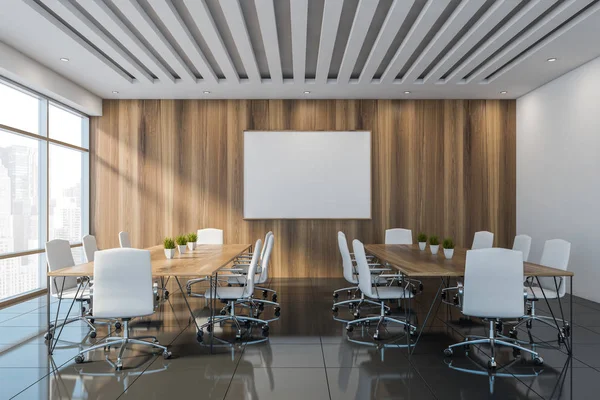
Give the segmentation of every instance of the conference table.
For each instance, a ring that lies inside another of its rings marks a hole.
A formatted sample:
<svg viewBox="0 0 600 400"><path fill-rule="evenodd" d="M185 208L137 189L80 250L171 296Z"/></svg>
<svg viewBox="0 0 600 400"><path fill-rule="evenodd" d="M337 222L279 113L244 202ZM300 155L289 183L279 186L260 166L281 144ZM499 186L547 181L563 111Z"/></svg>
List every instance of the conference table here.
<svg viewBox="0 0 600 400"><path fill-rule="evenodd" d="M433 256L428 248L422 252L417 245L367 244L364 249L367 253L377 258L381 263L385 263L399 271L400 275L408 279L415 278L440 278L440 283L436 295L432 302L414 343L409 343L411 337L407 337L408 347L415 348L426 326L435 305L440 304L439 300L443 288L448 287L450 279L464 277L466 256L467 249L455 248L454 254L451 259L446 259L442 251ZM557 293L560 284L558 280L569 276L570 286L569 294L573 292L573 272L544 266L524 261L524 276L535 279L542 293L557 328L560 333L560 327L539 279L543 277L548 278L553 278ZM564 342L570 355L572 351L572 330L569 336L569 343ZM570 318L570 326L572 326L572 320L573 296L569 296ZM565 321L561 299L557 299L562 320ZM409 298L408 310L411 306L412 298ZM530 286L532 281L528 280Z"/></svg>
<svg viewBox="0 0 600 400"><path fill-rule="evenodd" d="M252 244L247 244L201 245L190 251L188 248L184 254L177 254L171 260L165 257L163 245L159 245L147 248L151 255L152 276L156 278L174 278L178 285L192 320L196 326L199 337L202 333L187 298L186 292L181 284L180 279L186 279L198 277L208 277L210 289L215 291L211 297L210 305L211 313L211 320L214 316L216 301L216 291L218 272L242 254L252 249ZM47 272L47 287L50 289L51 279L56 278L55 282L59 301L53 326L57 326L62 300L62 295L66 278L71 277L78 277L78 285L75 295L71 301L65 320L67 320L76 300L90 285L90 281L94 274L94 261ZM49 355L54 350L62 332L64 325L62 325L58 333L50 336L49 345ZM50 306L47 310L48 333L52 332L50 312ZM48 290L47 296L48 304L50 304L50 290ZM211 335L211 352L212 350L212 333Z"/></svg>

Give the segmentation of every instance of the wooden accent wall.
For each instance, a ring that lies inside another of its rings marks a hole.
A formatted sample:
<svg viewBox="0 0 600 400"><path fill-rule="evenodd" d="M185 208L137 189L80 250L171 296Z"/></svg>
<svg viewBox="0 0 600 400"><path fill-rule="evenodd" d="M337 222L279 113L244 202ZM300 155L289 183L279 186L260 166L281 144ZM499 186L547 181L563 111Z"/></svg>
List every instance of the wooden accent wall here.
<svg viewBox="0 0 600 400"><path fill-rule="evenodd" d="M321 277L342 276L336 237L337 230L344 230L349 240L358 238L367 243L383 243L385 228L400 227L412 229L414 237L420 231L454 239L458 246L470 246L475 230L494 231L496 246L511 246L515 234L516 214L516 103L512 100L226 100L104 100L102 117L91 117L91 187L92 233L96 235L101 248L118 246L118 231L129 230L133 246L146 247L160 243L162 238L206 227L224 228L226 243L251 243L271 229L275 235L272 272L276 277ZM243 221L242 134L246 130L372 130L373 220L279 220Z"/></svg>

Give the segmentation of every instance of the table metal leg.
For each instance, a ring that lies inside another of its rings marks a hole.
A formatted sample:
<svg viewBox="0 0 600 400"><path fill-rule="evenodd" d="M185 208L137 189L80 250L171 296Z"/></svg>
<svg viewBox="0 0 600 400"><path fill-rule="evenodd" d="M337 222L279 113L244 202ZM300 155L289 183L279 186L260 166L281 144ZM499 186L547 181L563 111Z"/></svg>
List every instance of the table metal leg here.
<svg viewBox="0 0 600 400"><path fill-rule="evenodd" d="M437 301L439 297L445 282L443 278L441 278L440 284L437 291L436 295L433 299L427 314L424 320L418 335L415 341L412 346L412 351L408 351L411 356L417 345L430 317L432 310L437 303L438 307L436 310L436 314L439 309L439 305L442 303Z"/></svg>
<svg viewBox="0 0 600 400"><path fill-rule="evenodd" d="M51 314L50 310L50 306L51 294L50 296L51 289L50 282L50 278L47 274L47 292L46 296L47 302L47 310L46 314L47 318L47 333L49 336L51 327L50 324L50 314ZM50 355L51 353L51 341L49 341L50 346L48 346L48 351Z"/></svg>
<svg viewBox="0 0 600 400"><path fill-rule="evenodd" d="M175 278L183 297L185 303L187 307L190 314L190 317L194 323L197 329L197 335L200 330L200 328L196 320L196 319L187 299L186 290L185 292L183 288L178 277L176 275Z"/></svg>
<svg viewBox="0 0 600 400"><path fill-rule="evenodd" d="M570 335L569 339L570 343L570 350L569 354L572 355L573 351L573 333L574 329L573 320L573 281L574 277L572 276L569 278L570 284ZM572 372L572 367L571 370Z"/></svg>
<svg viewBox="0 0 600 400"><path fill-rule="evenodd" d="M56 328L58 323L58 319L60 310L60 306L64 289L64 284L66 280L64 276L59 297L59 305L57 308L57 312L55 321L55 325L53 327L53 331L56 335L51 339L51 350L50 354L52 354L56 346L69 317L71 311L75 303L79 297L80 291L82 295L83 294L88 283L89 282L87 278L82 278L82 280L79 284L67 313L58 333L56 334Z"/></svg>
<svg viewBox="0 0 600 400"><path fill-rule="evenodd" d="M563 331L561 329L550 304L548 299L542 286L539 280L539 277L536 276L536 279L538 286L540 289L547 305L555 325L559 333L559 335L563 335ZM562 319L564 325L564 315L562 311L561 298L557 297L559 304ZM565 345L567 348L569 354L571 354L571 343L568 343L567 340L564 340ZM554 277L554 280L556 288L556 293L558 293L558 285L556 281L556 277ZM572 297L571 300L572 303ZM571 317L572 319L572 314ZM559 345L560 347L560 342Z"/></svg>

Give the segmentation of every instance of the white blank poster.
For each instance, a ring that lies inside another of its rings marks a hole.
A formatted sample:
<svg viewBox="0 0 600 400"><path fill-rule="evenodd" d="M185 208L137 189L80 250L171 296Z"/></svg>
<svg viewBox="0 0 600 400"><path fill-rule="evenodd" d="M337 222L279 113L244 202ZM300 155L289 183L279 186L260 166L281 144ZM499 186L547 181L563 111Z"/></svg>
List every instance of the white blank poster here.
<svg viewBox="0 0 600 400"><path fill-rule="evenodd" d="M371 219L371 132L359 131L244 131L244 218L249 219Z"/></svg>

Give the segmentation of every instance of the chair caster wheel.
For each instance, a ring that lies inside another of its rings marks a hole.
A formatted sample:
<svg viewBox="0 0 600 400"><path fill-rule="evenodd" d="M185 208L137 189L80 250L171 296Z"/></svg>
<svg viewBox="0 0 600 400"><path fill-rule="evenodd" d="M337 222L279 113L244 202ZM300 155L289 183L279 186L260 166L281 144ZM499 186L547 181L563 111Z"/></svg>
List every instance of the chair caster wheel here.
<svg viewBox="0 0 600 400"><path fill-rule="evenodd" d="M354 309L355 306L354 303L348 303L348 307L350 310Z"/></svg>
<svg viewBox="0 0 600 400"><path fill-rule="evenodd" d="M333 293L333 298L337 299L339 297L339 293Z"/></svg>
<svg viewBox="0 0 600 400"><path fill-rule="evenodd" d="M353 331L354 329L355 328L351 325L347 325L346 329L349 333Z"/></svg>
<svg viewBox="0 0 600 400"><path fill-rule="evenodd" d="M163 354L163 358L166 360L171 358L172 354L170 351L164 351Z"/></svg>
<svg viewBox="0 0 600 400"><path fill-rule="evenodd" d="M528 330L532 329L532 320L528 320L526 323L526 327Z"/></svg>
<svg viewBox="0 0 600 400"><path fill-rule="evenodd" d="M514 348L516 349L513 349L513 357L516 358L520 356L521 355L521 351L522 350Z"/></svg>
<svg viewBox="0 0 600 400"><path fill-rule="evenodd" d="M164 293L164 296L166 300L168 298L170 293L169 292L167 289Z"/></svg>
<svg viewBox="0 0 600 400"><path fill-rule="evenodd" d="M44 335L44 339L48 341L52 339L53 338L53 334L49 332L48 332Z"/></svg>
<svg viewBox="0 0 600 400"><path fill-rule="evenodd" d="M123 368L122 364L118 364L115 366L115 370L117 371L121 371Z"/></svg>
<svg viewBox="0 0 600 400"><path fill-rule="evenodd" d="M350 290L348 290L347 293L348 296L351 296L352 295L352 291Z"/></svg>
<svg viewBox="0 0 600 400"><path fill-rule="evenodd" d="M494 369L498 366L497 365L495 360L489 360L487 363L488 368L490 369Z"/></svg>
<svg viewBox="0 0 600 400"><path fill-rule="evenodd" d="M512 339L518 339L518 334L516 330L515 329L511 329L509 332L509 337Z"/></svg>
<svg viewBox="0 0 600 400"><path fill-rule="evenodd" d="M277 302L277 298L278 298L276 294L273 294L272 299L273 302Z"/></svg>
<svg viewBox="0 0 600 400"><path fill-rule="evenodd" d="M391 315L391 311L389 310L385 310L384 314L387 316L390 316Z"/></svg>
<svg viewBox="0 0 600 400"><path fill-rule="evenodd" d="M267 325L263 325L262 327L262 331L264 332L268 332L269 330L269 326Z"/></svg>
<svg viewBox="0 0 600 400"><path fill-rule="evenodd" d="M89 319L89 322L92 324L96 323L95 322L95 320L96 319L93 318Z"/></svg>
<svg viewBox="0 0 600 400"><path fill-rule="evenodd" d="M422 292L424 291L424 286L421 282L419 285L419 291Z"/></svg>
<svg viewBox="0 0 600 400"><path fill-rule="evenodd" d="M266 299L268 296L268 292L265 290L263 290L262 293L263 299Z"/></svg>
<svg viewBox="0 0 600 400"><path fill-rule="evenodd" d="M533 361L535 366L540 366L544 364L544 362L543 358L538 356L539 357L534 357Z"/></svg>
<svg viewBox="0 0 600 400"><path fill-rule="evenodd" d="M357 311L353 314L355 319L359 319L360 317L360 313Z"/></svg>
<svg viewBox="0 0 600 400"><path fill-rule="evenodd" d="M447 357L451 357L453 354L453 350L451 348L448 348L444 349L444 355Z"/></svg>
<svg viewBox="0 0 600 400"><path fill-rule="evenodd" d="M82 307L81 309L82 315L84 315L86 311L87 311L85 307Z"/></svg>
<svg viewBox="0 0 600 400"><path fill-rule="evenodd" d="M444 302L446 300L447 296L446 292L442 292L441 294L441 298Z"/></svg>
<svg viewBox="0 0 600 400"><path fill-rule="evenodd" d="M226 315L226 310L222 309L220 312L220 315Z"/></svg>
<svg viewBox="0 0 600 400"><path fill-rule="evenodd" d="M212 332L213 328L212 329L212 325L209 324L206 328L207 332Z"/></svg>
<svg viewBox="0 0 600 400"><path fill-rule="evenodd" d="M80 364L84 362L84 356L82 355L77 355L75 358L75 362L78 364Z"/></svg>
<svg viewBox="0 0 600 400"><path fill-rule="evenodd" d="M227 287L232 287L232 285L233 284L229 283L228 282Z"/></svg>
<svg viewBox="0 0 600 400"><path fill-rule="evenodd" d="M155 300L156 302L160 301L160 297L157 295L155 298Z"/></svg>
<svg viewBox="0 0 600 400"><path fill-rule="evenodd" d="M275 317L280 317L280 314L282 314L278 311L277 310L274 314Z"/></svg>
<svg viewBox="0 0 600 400"><path fill-rule="evenodd" d="M281 309L278 305L277 308L276 306L274 310L275 312L276 313L277 313L281 311Z"/></svg>
<svg viewBox="0 0 600 400"><path fill-rule="evenodd" d="M119 330L120 328L121 330L121 326L122 326L120 322L116 322L118 323L115 323L115 329Z"/></svg>
<svg viewBox="0 0 600 400"><path fill-rule="evenodd" d="M332 312L337 313L339 310L340 309L336 306L335 306L333 307L332 308Z"/></svg>
<svg viewBox="0 0 600 400"><path fill-rule="evenodd" d="M90 334L91 339L92 338L96 338L97 334L97 333L96 331L92 331Z"/></svg>
<svg viewBox="0 0 600 400"><path fill-rule="evenodd" d="M203 340L203 332L204 331L200 330L197 332L196 339L200 344Z"/></svg>

